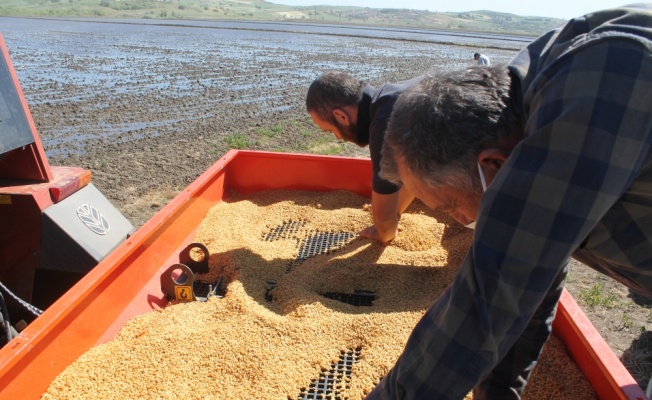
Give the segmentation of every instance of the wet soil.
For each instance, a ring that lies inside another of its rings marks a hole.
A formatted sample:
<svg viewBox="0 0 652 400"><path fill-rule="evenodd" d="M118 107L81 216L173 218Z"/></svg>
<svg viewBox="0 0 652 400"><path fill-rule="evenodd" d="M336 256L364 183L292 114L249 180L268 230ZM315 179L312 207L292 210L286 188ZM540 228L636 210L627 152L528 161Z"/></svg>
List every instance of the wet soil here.
<svg viewBox="0 0 652 400"><path fill-rule="evenodd" d="M307 85L321 70L337 68L348 70L375 85L407 79L433 69L457 68L469 64L468 56L476 49L471 47L382 40L329 38L321 35L296 35L292 39L245 35L237 39L225 40L226 33L210 34L176 30L145 31L146 41L127 29L86 31L67 29L42 35L37 31L3 33L51 165L81 166L92 171L92 183L137 227L143 225L170 200L232 147L277 151L367 156L367 150L335 143L310 122L303 105ZM641 385L645 385L652 372L652 349L649 344L652 325L650 304L632 296L623 286L576 262L572 268L567 288ZM516 49L496 49L491 52L493 62L507 62ZM616 303L593 305L596 292L599 297L613 295ZM30 45L41 40L48 51L35 51Z"/></svg>

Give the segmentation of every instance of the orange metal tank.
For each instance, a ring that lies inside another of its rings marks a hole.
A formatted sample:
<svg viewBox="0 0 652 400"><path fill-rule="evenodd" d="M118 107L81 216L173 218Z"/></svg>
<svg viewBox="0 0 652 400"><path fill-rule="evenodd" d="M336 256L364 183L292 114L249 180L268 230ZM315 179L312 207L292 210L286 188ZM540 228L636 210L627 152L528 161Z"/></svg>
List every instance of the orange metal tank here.
<svg viewBox="0 0 652 400"><path fill-rule="evenodd" d="M132 317L162 306L166 303L161 290L159 277L163 271L176 261L180 251L190 242L209 208L222 200L232 191L243 194L269 189L296 189L316 191L347 190L370 197L371 166L368 159L233 150L229 152L109 255L33 322L15 339L0 351L0 399L38 399L56 376L89 348L111 340L116 332ZM574 359L585 373L601 399L646 399L645 395L568 293L564 292L554 326L554 333L564 341Z"/></svg>

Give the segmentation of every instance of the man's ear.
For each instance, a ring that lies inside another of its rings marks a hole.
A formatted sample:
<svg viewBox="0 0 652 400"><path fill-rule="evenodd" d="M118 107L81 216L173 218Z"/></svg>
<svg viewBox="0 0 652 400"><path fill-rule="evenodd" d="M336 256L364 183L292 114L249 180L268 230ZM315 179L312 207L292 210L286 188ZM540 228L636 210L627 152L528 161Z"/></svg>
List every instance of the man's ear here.
<svg viewBox="0 0 652 400"><path fill-rule="evenodd" d="M350 118L348 114L345 109L339 108L337 108L332 111L334 117L336 121L340 123L341 125L346 126L350 125Z"/></svg>
<svg viewBox="0 0 652 400"><path fill-rule="evenodd" d="M495 147L491 147L483 150L478 154L477 160L485 170L493 170L496 174L504 163L509 155L505 150Z"/></svg>

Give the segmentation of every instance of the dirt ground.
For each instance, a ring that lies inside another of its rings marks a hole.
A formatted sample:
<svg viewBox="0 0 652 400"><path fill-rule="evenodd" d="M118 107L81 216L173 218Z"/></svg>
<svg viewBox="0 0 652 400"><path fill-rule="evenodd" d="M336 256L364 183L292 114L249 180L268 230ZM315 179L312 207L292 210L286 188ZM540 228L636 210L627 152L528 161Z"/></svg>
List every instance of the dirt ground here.
<svg viewBox="0 0 652 400"><path fill-rule="evenodd" d="M159 59L144 44L122 50L151 54L145 65L143 60L127 55L113 58L114 65L106 67L109 57L85 57L77 55L52 55L51 65L81 72L97 69L109 74L121 74L126 64L139 71L137 75L120 83L117 88L97 87L75 80L47 79L27 82L22 88L32 101L30 110L45 144L51 165L81 166L92 171L92 183L137 227L141 226L183 189L231 148L361 156L368 155L367 150L335 142L311 123L303 107L305 91L315 71L326 65L344 66L367 65L382 69L370 82L375 84L406 79L433 68L447 68L461 64L460 58L404 57L399 52L379 51L369 57L371 43L353 44L346 58L337 59L338 49L318 54L284 53L261 64L243 65L248 55L236 61L207 57L200 62L187 60L170 50L167 58ZM641 386L645 386L652 372L652 315L649 303L631 295L626 288L576 262L572 267L567 288ZM14 65L38 62L39 55L19 50L14 52ZM289 62L306 66L304 74L282 72ZM509 59L514 52L495 50L492 55L496 61ZM103 137L91 136L99 130L105 130ZM59 138L56 132L69 132ZM376 45L384 49L388 44Z"/></svg>

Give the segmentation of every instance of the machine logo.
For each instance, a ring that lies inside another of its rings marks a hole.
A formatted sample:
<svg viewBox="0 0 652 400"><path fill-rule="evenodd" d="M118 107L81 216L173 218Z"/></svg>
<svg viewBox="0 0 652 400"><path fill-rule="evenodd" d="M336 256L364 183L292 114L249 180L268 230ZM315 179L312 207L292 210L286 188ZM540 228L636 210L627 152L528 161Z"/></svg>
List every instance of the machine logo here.
<svg viewBox="0 0 652 400"><path fill-rule="evenodd" d="M107 219L94 207L87 204L83 204L77 208L77 214L81 221L90 229L94 232L99 235L104 235L108 233L110 229L110 225Z"/></svg>

